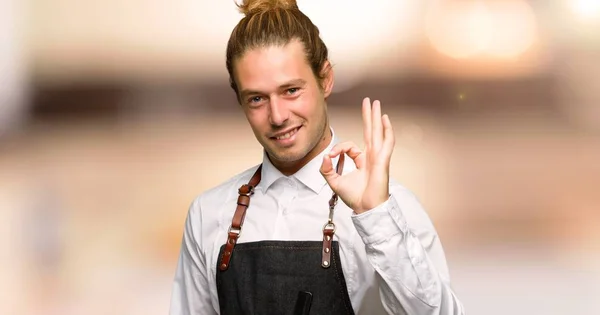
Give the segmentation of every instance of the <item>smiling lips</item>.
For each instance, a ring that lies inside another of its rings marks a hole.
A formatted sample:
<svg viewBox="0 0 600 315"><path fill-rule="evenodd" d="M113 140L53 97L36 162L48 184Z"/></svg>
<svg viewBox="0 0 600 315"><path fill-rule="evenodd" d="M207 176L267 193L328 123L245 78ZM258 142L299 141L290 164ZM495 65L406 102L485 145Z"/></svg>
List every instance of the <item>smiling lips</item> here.
<svg viewBox="0 0 600 315"><path fill-rule="evenodd" d="M284 134L281 134L277 136L273 137L271 137L272 139L279 140L279 141L291 139L298 131L300 128L301 127L297 127L289 131Z"/></svg>

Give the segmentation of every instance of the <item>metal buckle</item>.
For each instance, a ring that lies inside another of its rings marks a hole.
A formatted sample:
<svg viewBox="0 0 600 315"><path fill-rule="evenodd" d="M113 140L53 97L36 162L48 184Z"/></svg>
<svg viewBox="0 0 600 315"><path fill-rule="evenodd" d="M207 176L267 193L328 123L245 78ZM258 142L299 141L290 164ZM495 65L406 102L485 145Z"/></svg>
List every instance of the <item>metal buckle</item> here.
<svg viewBox="0 0 600 315"><path fill-rule="evenodd" d="M234 228L234 227L230 225L229 229L228 230L228 234L231 233L237 234L237 238L239 238L241 233L241 228Z"/></svg>
<svg viewBox="0 0 600 315"><path fill-rule="evenodd" d="M253 195L254 191L254 186L248 185L246 185L250 188L249 189L248 193L242 193L241 188L239 189L238 190L239 195L251 197L249 196Z"/></svg>
<svg viewBox="0 0 600 315"><path fill-rule="evenodd" d="M323 227L323 232L324 232L329 229L330 230L332 230L332 233L335 233L336 229L336 227L334 223L333 222L330 222L326 223Z"/></svg>

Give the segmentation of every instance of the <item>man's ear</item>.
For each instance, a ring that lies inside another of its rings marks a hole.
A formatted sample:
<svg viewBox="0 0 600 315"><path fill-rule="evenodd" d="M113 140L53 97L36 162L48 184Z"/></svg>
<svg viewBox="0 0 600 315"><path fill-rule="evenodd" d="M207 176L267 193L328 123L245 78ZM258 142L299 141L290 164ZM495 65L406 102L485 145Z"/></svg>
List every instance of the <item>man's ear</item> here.
<svg viewBox="0 0 600 315"><path fill-rule="evenodd" d="M329 60L326 60L323 65L322 69L321 70L321 77L323 77L322 83L322 87L324 94L324 98L326 98L331 94L334 84L334 73L333 68Z"/></svg>

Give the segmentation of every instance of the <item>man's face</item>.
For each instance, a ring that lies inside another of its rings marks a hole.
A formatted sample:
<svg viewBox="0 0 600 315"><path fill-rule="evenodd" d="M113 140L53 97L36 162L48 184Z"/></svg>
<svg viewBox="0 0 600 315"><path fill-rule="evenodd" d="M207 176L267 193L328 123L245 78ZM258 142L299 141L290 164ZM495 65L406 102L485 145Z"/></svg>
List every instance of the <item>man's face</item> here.
<svg viewBox="0 0 600 315"><path fill-rule="evenodd" d="M276 166L292 167L297 164L304 164L314 157L329 144L330 136L325 98L331 93L332 81L332 71L324 81L324 86L322 90L306 59L302 42L294 40L284 46L271 46L249 50L234 63L234 73L240 93L240 99L243 110L257 139L268 153L271 160Z"/></svg>

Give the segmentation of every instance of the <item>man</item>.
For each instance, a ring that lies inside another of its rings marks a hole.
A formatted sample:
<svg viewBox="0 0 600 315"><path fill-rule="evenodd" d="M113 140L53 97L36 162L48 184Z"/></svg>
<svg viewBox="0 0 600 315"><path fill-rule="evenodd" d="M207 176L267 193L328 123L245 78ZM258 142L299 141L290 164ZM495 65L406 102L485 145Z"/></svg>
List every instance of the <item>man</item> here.
<svg viewBox="0 0 600 315"><path fill-rule="evenodd" d="M189 210L172 295L171 314L463 314L463 307L451 289L443 250L434 228L416 198L408 190L389 180L389 164L394 145L394 135L388 115L382 115L380 102L363 99L362 109L365 149L361 150L351 142L339 143L329 123L326 100L333 89L334 77L325 46L316 27L298 8L294 0L249 0L239 6L246 15L232 32L227 49L227 67L232 87L256 137L264 149L263 162L195 198Z"/></svg>

